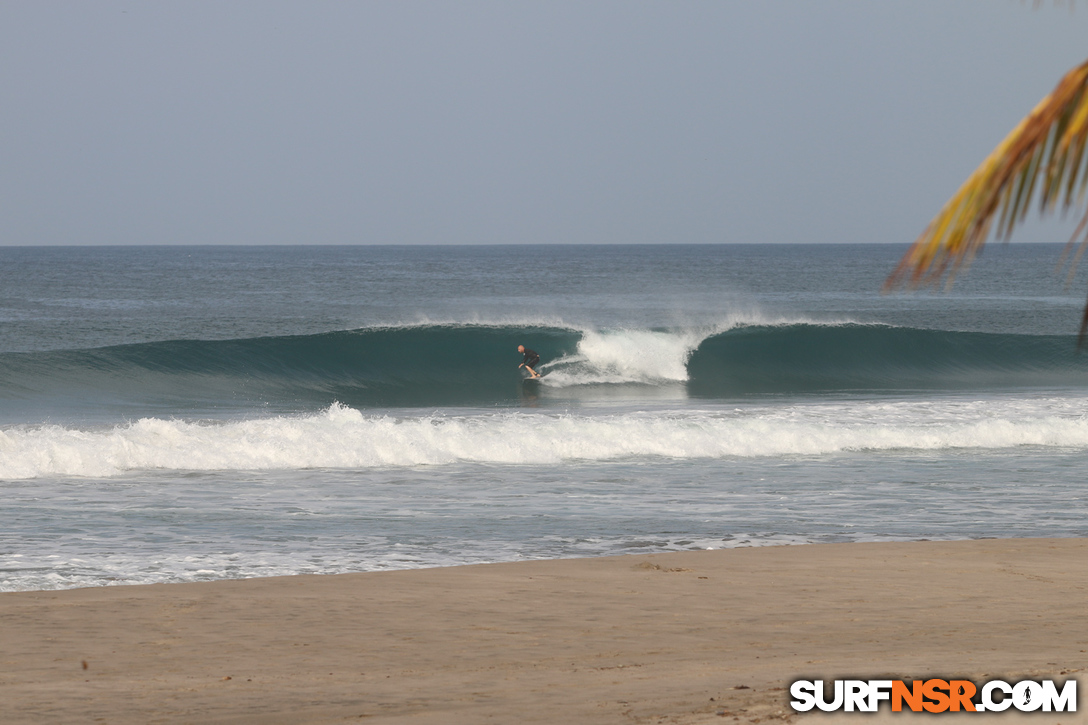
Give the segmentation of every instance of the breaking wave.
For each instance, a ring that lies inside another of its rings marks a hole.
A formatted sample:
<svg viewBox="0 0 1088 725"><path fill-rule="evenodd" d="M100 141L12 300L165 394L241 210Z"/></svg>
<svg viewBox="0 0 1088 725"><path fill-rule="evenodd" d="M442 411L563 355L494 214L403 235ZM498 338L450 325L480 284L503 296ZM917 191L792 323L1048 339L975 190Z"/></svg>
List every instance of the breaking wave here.
<svg viewBox="0 0 1088 725"><path fill-rule="evenodd" d="M855 323L819 324L805 322L685 329L588 330L553 326L426 325L367 329L310 335L211 341L177 340L83 350L0 354L0 401L39 410L77 406L129 405L141 413L225 407L313 410L336 401L358 408L504 404L520 401L525 393L516 346L525 343L542 354L545 378L534 385L534 395L562 395L595 388L628 389L669 386L688 396L725 399L764 395L862 391L977 390L1023 387L1080 387L1088 385L1088 356L1077 356L1074 337L941 331Z"/></svg>
<svg viewBox="0 0 1088 725"><path fill-rule="evenodd" d="M109 476L135 470L292 470L316 468L370 468L439 465L464 462L506 464L552 464L569 461L609 461L646 458L688 459L825 455L845 452L922 451L953 449L1003 449L1025 446L1088 448L1088 416L1083 415L1084 400L1053 399L965 400L883 403L877 401L785 406L756 406L707 410L666 410L590 415L531 413L504 411L406 417L371 415L336 403L319 414L224 422L147 418L123 425L86 428L54 425L18 426L0 430L0 479L24 479L50 475Z"/></svg>

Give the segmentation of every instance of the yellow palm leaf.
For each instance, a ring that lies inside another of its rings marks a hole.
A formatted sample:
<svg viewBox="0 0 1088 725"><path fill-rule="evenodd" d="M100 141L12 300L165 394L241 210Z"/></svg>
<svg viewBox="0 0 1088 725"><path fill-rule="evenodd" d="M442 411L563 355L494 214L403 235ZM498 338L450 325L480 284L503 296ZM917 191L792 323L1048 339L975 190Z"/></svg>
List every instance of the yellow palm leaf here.
<svg viewBox="0 0 1088 725"><path fill-rule="evenodd" d="M1041 213L1051 213L1060 205L1063 210L1083 205L1088 187L1088 166L1085 151L1088 146L1088 61L1067 73L1052 91L1020 122L971 175L912 245L885 284L885 290L901 286L915 287L938 283L946 277L950 284L958 270L973 258L986 242L996 220L996 236L1006 239L1025 216L1034 195L1038 194ZM1081 331L1082 342L1088 327L1088 309L1087 305ZM1087 213L1070 244L1084 231L1088 221Z"/></svg>

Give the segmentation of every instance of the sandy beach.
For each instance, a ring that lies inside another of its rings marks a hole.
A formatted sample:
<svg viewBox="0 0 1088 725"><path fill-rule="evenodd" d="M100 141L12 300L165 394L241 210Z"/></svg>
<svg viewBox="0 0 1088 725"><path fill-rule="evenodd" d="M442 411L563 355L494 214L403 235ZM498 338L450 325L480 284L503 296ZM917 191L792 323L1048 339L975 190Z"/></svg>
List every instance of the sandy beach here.
<svg viewBox="0 0 1088 725"><path fill-rule="evenodd" d="M405 571L0 594L0 721L7 723L516 723L695 723L804 719L789 709L786 687L796 678L956 676L975 679L1076 675L1088 666L1088 633L1082 617L1088 582L1088 541L1074 538L790 546L473 566ZM1026 720L1037 723L1082 721L1081 714L977 715L970 722ZM843 714L840 721L873 716Z"/></svg>

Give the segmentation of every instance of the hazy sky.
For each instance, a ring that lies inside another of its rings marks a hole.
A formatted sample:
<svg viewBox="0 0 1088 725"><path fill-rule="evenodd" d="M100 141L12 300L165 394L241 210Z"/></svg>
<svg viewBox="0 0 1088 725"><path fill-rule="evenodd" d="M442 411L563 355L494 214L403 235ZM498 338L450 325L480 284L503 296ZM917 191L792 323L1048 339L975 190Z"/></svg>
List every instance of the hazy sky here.
<svg viewBox="0 0 1088 725"><path fill-rule="evenodd" d="M0 244L232 244L910 242L987 153L1068 69L1088 57L1088 8L1010 0L762 0L702 2L274 2L0 1ZM1016 239L1064 240L1070 225L1034 226Z"/></svg>

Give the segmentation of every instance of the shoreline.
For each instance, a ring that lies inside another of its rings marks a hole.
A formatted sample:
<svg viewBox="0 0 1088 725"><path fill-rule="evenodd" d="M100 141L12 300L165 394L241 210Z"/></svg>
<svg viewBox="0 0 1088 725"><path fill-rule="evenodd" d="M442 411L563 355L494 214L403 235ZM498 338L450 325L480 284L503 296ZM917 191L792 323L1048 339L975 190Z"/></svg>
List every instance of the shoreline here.
<svg viewBox="0 0 1088 725"><path fill-rule="evenodd" d="M845 719L852 716L794 715L787 690L793 679L960 677L971 679L1075 676L1088 667L1088 636L1080 619L1088 585L1088 538L817 544L518 562L376 572L0 593L0 705L5 723L328 723L352 721L403 723L691 723ZM1024 715L1034 723L1083 722L1080 712ZM975 723L1017 715L973 717Z"/></svg>

